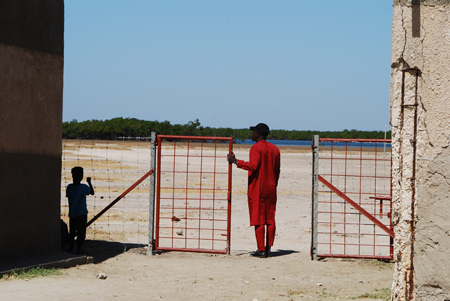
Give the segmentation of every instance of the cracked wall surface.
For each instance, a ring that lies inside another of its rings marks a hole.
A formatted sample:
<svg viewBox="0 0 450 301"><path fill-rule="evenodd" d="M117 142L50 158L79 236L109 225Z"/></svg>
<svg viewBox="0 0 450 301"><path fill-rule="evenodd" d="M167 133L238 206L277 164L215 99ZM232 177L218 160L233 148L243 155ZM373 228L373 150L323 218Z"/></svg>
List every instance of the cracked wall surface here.
<svg viewBox="0 0 450 301"><path fill-rule="evenodd" d="M395 0L394 4L392 37L390 122L392 127L393 173L393 219L395 234L395 258L396 262L392 292L392 300L450 300L450 218L450 35L450 0Z"/></svg>

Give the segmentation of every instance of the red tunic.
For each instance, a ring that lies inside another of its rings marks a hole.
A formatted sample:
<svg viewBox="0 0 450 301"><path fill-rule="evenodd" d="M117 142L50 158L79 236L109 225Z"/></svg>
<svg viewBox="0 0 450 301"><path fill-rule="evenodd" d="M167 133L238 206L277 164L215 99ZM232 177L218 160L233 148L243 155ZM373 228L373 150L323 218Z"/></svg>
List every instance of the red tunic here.
<svg viewBox="0 0 450 301"><path fill-rule="evenodd" d="M237 168L238 167L249 171L248 176L248 202L250 217L250 226L256 225L275 224L275 216L277 196L277 186L280 173L280 153L278 148L271 143L264 140L260 140L250 149L249 162L238 160Z"/></svg>

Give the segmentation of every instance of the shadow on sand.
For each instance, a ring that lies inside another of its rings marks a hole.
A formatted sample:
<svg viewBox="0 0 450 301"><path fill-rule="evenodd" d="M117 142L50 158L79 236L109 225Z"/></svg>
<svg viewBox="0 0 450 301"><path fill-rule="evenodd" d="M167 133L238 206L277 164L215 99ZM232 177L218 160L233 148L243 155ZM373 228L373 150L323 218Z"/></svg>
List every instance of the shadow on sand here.
<svg viewBox="0 0 450 301"><path fill-rule="evenodd" d="M94 263L100 263L128 251L136 253L145 255L147 252L147 244L126 243L116 242L111 241L91 240L86 240L83 246L84 254L93 258Z"/></svg>
<svg viewBox="0 0 450 301"><path fill-rule="evenodd" d="M278 250L272 252L272 257L275 257L288 255L296 253L300 253L300 251L290 250L282 250L278 249Z"/></svg>
<svg viewBox="0 0 450 301"><path fill-rule="evenodd" d="M51 252L20 257L9 260L4 260L0 261L0 277L5 274L9 274L13 271L20 271L38 267L43 268L67 268L82 264L95 263L100 263L128 251L140 254L147 254L147 249L145 244L135 244L106 241L86 240L83 246L84 254L77 254L67 251L67 247L60 251L56 250Z"/></svg>
<svg viewBox="0 0 450 301"><path fill-rule="evenodd" d="M108 241L92 240L86 240L83 246L84 254L74 254L73 252L63 251L56 251L51 253L35 256L0 262L0 276L7 274L13 270L19 271L29 269L34 267L51 268L67 268L82 264L93 263L101 263L107 260L115 257L126 252L130 252L145 255L147 254L148 249L146 244L126 243ZM281 250L280 249L272 251L272 257L284 256L296 253L300 253L300 251L290 250ZM253 252L240 251L233 256L248 256ZM160 251L155 253L161 254L164 253Z"/></svg>
<svg viewBox="0 0 450 301"><path fill-rule="evenodd" d="M300 251L290 250L289 250L278 249L271 252L273 258L274 257L284 256L296 253L300 253ZM236 256L249 255L253 253L254 252L241 252L235 255L238 255Z"/></svg>

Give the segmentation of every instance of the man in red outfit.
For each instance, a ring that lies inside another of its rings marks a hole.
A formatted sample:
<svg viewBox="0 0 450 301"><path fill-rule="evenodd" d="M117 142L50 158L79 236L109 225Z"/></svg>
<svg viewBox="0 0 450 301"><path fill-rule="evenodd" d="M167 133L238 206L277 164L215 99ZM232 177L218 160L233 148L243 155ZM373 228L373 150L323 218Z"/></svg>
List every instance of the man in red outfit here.
<svg viewBox="0 0 450 301"><path fill-rule="evenodd" d="M237 167L248 171L248 202L250 217L250 225L255 227L255 233L258 249L251 256L266 258L271 256L270 250L273 245L276 230L275 221L275 216L277 197L277 188L280 171L280 153L278 148L271 143L266 141L269 132L269 128L265 123L261 123L249 129L253 131L251 139L257 143L250 148L249 162L236 159L234 153L230 154L227 159L230 164L235 163Z"/></svg>

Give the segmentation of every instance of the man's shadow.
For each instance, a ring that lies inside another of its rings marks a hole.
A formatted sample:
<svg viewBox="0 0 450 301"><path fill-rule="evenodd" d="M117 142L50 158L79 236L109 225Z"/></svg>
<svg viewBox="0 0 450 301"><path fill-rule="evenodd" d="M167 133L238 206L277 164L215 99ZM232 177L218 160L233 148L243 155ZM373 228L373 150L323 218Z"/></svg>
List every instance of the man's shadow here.
<svg viewBox="0 0 450 301"><path fill-rule="evenodd" d="M300 253L300 251L290 250L276 249L278 250L271 251L271 257L275 257L284 256L296 253ZM247 255L252 253L254 252L241 252L235 255L238 255L236 256Z"/></svg>
<svg viewBox="0 0 450 301"><path fill-rule="evenodd" d="M281 250L279 249L271 252L273 258L274 257L283 256L292 254L296 253L300 253L300 251L290 250Z"/></svg>

